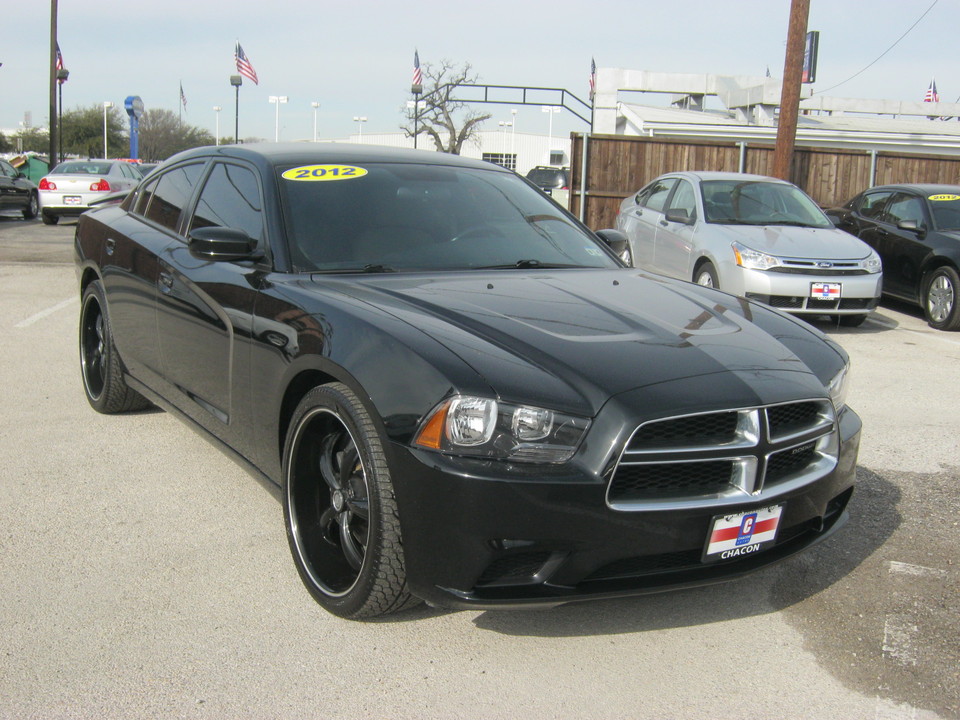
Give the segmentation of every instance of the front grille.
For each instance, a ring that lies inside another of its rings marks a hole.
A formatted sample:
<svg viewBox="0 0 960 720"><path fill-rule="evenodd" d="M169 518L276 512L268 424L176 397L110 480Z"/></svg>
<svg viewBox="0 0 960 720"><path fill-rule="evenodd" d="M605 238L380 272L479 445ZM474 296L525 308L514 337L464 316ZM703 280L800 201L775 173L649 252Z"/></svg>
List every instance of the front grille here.
<svg viewBox="0 0 960 720"><path fill-rule="evenodd" d="M803 310L827 313L838 310L870 310L877 306L878 298L842 298L838 300L825 300L801 296L765 295L754 293L745 293L748 299L760 302L782 310Z"/></svg>
<svg viewBox="0 0 960 720"><path fill-rule="evenodd" d="M784 489L785 484L802 485L831 471L836 464L839 447L833 405L827 400L818 399L774 405L666 418L645 423L635 430L612 475L607 490L607 502L613 509L628 510L707 504L721 498L742 500L760 498L770 489Z"/></svg>

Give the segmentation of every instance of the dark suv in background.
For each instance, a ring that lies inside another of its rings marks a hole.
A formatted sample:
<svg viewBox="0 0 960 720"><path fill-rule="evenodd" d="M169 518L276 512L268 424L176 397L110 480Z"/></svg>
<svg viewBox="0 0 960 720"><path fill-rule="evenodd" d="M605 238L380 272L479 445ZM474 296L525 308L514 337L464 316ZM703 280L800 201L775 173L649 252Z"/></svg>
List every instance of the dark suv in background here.
<svg viewBox="0 0 960 720"><path fill-rule="evenodd" d="M562 168L547 166L536 166L527 173L526 178L548 195L552 194L552 190L567 190L569 186L569 170L566 168Z"/></svg>

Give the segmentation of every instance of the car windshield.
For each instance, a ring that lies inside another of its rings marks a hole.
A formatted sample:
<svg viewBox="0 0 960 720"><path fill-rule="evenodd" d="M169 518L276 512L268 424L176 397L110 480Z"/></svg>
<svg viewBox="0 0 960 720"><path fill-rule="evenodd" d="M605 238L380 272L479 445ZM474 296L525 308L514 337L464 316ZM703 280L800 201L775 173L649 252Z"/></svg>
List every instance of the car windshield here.
<svg viewBox="0 0 960 720"><path fill-rule="evenodd" d="M410 270L458 270L488 268L618 267L615 259L593 236L566 217L551 201L514 174L499 171L416 164L365 163L361 165L318 165L278 168L280 194L294 264L301 270L336 272L384 272Z"/></svg>
<svg viewBox="0 0 960 720"><path fill-rule="evenodd" d="M706 181L702 182L702 189L706 221L710 223L753 225L789 225L824 228L832 227L832 223L815 203L799 189L789 184L752 180L746 181L731 179Z"/></svg>
<svg viewBox="0 0 960 720"><path fill-rule="evenodd" d="M91 161L68 161L59 164L54 169L52 174L84 174L99 175L108 174L112 163Z"/></svg>
<svg viewBox="0 0 960 720"><path fill-rule="evenodd" d="M934 195L928 197L930 207L932 212L935 229L940 230L956 230L960 229L960 195L949 193L943 193Z"/></svg>

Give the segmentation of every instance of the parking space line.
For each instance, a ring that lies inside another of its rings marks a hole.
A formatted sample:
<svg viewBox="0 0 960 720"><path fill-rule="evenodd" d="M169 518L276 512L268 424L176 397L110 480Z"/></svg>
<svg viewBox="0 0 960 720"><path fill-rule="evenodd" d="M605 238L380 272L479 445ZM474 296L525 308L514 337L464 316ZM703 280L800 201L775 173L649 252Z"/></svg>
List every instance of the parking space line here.
<svg viewBox="0 0 960 720"><path fill-rule="evenodd" d="M15 328L19 329L27 327L57 312L78 302L80 298L72 297L39 312L25 319L14 325Z"/></svg>
<svg viewBox="0 0 960 720"><path fill-rule="evenodd" d="M946 571L934 568L894 561L889 561L889 570L890 574L903 574L915 576L923 576L942 577L947 575Z"/></svg>

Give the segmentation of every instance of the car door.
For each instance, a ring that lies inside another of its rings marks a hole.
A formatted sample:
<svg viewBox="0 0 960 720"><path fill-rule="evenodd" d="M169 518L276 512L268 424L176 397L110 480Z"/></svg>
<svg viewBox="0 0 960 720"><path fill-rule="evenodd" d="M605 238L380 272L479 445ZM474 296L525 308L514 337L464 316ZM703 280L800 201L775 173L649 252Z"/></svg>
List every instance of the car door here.
<svg viewBox="0 0 960 720"><path fill-rule="evenodd" d="M655 263L655 242L658 224L663 217L663 209L671 191L677 182L677 178L659 178L635 194L633 205L621 211L622 229L629 241L634 266L650 270L657 270Z"/></svg>
<svg viewBox="0 0 960 720"><path fill-rule="evenodd" d="M930 251L926 238L927 233L932 227L923 199L918 195L904 191L894 191L886 201L881 212L870 222L865 224L859 236L877 251L883 264L883 292L914 302L919 300L922 264ZM915 229L901 227L901 223L915 223Z"/></svg>
<svg viewBox="0 0 960 720"><path fill-rule="evenodd" d="M176 236L184 195L188 195L201 174L203 163L193 163L173 169L170 177L159 176L143 186L129 200L130 208L110 226L103 241L103 256L99 258L114 338L120 355L133 375L161 393L163 380L156 329L157 318L156 307L159 276L159 257ZM177 192L171 192L170 185L178 186Z"/></svg>
<svg viewBox="0 0 960 720"><path fill-rule="evenodd" d="M663 214L657 222L655 241L654 267L661 273L689 281L692 277L691 258L697 219L696 191L692 182L679 178L663 210ZM672 211L677 215L682 215L687 218L684 222L668 219L666 215Z"/></svg>
<svg viewBox="0 0 960 720"><path fill-rule="evenodd" d="M263 195L256 171L251 167L235 163L214 162L202 182L190 217L184 221L182 235L162 252L160 262L157 327L164 375L179 407L198 422L226 438L235 447L244 446L246 430L233 421L236 410L236 382L249 373L249 340L258 284L264 269L251 262L230 262L205 259L192 253L188 244L189 232L195 228L215 226L240 229L265 246Z"/></svg>

